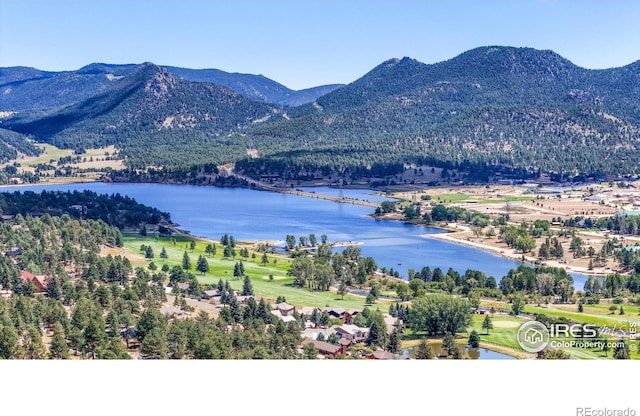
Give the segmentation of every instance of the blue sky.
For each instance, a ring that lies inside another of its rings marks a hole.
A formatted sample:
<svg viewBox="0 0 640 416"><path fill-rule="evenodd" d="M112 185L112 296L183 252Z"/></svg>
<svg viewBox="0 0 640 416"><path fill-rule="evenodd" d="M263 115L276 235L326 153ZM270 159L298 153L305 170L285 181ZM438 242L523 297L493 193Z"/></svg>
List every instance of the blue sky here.
<svg viewBox="0 0 640 416"><path fill-rule="evenodd" d="M350 83L386 59L409 56L427 64L446 60L474 47L490 45L523 46L553 50L578 65L588 68L604 68L622 66L640 59L640 1L549 0L457 1L380 0L354 1L344 0L298 1L176 1L168 0L146 1L65 1L0 0L0 67L23 65L48 70L76 69L92 62L123 63L153 62L157 64L197 68L216 68L231 72L262 74L291 88L298 89L330 83Z"/></svg>

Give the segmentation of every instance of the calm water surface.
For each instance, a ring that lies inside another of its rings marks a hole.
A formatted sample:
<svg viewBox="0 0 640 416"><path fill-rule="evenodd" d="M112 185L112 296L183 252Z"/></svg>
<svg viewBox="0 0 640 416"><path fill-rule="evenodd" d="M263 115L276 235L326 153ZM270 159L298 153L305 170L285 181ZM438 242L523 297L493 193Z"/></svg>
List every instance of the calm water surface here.
<svg viewBox="0 0 640 416"><path fill-rule="evenodd" d="M464 348L460 347L469 359L476 359L483 360L487 359L492 360L516 360L516 358L509 355L486 349L487 348ZM413 347L402 349L401 354L406 357L414 358ZM437 355L442 353L438 344L435 345L431 345L432 351Z"/></svg>
<svg viewBox="0 0 640 416"><path fill-rule="evenodd" d="M367 216L373 212L372 208L292 195L237 188L221 188L185 185L101 183L46 185L18 187L1 187L1 191L29 191L39 192L43 190L80 191L86 189L102 194L116 194L127 195L142 203L170 213L173 221L192 234L218 240L225 232L240 240L284 240L286 235L305 236L315 233L319 241L321 234L327 234L329 241L358 241L363 255L374 257L379 267L393 268L405 276L409 267L419 271L423 266L440 267L445 273L450 266L462 274L468 269L478 269L498 280L519 263L484 251L443 241L420 237L419 235L444 232L437 228L404 224L398 221L376 220ZM380 202L389 198L372 194L372 190L345 190L345 197ZM573 273L576 288L582 289L587 276ZM338 195L339 189L327 188L314 188L314 192Z"/></svg>

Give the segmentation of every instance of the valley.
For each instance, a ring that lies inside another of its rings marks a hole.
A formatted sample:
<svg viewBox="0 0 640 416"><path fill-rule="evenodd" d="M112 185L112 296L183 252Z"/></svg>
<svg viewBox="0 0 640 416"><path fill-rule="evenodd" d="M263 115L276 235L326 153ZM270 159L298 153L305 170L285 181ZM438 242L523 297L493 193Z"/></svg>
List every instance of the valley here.
<svg viewBox="0 0 640 416"><path fill-rule="evenodd" d="M0 68L0 180L3 223L0 316L11 316L0 356L7 358L190 358L419 358L457 359L485 357L610 359L639 359L634 334L640 300L640 197L637 167L640 161L639 60L619 68L592 70L579 67L553 51L496 46L479 47L437 64L424 64L408 57L384 61L351 83L294 91L263 76L143 64L91 64L74 71L48 72L25 67ZM534 320L547 327L598 328L590 346L574 347L583 337L571 337L571 347L527 350L518 337L519 327ZM42 349L36 327L44 328Z"/></svg>

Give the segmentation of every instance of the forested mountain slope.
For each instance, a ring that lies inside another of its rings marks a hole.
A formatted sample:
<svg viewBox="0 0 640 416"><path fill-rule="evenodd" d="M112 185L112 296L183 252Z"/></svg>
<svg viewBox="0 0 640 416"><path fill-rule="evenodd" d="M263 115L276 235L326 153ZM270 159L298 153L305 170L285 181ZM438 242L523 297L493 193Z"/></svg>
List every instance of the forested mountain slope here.
<svg viewBox="0 0 640 416"><path fill-rule="evenodd" d="M101 93L61 109L4 115L0 126L62 147L77 148L115 144L127 158L126 163L133 168L161 166L184 170L195 164L218 164L236 162L237 170L253 176L263 173L296 174L315 171L367 174L390 174L408 163L429 164L471 171L501 168L562 173L567 175L636 174L640 159L640 60L620 68L591 70L579 67L550 50L492 46L473 49L446 61L428 65L409 58L387 60L353 83L314 98L312 103L286 108L248 99L224 87L206 82L188 82L153 64L134 66L90 65L84 72L131 71L124 77L112 80ZM245 82L233 77L234 86L262 101L268 100L261 91L287 98L287 88L260 76L245 75ZM200 81L229 76L214 70L183 70L180 76ZM4 75L13 81L48 76L25 69ZM262 89L250 90L257 80L263 83Z"/></svg>
<svg viewBox="0 0 640 416"><path fill-rule="evenodd" d="M251 133L253 141L272 167L287 162L296 166L331 165L333 169L383 162L416 162L428 160L457 165L467 162L496 165L500 164L551 171L574 171L588 173L635 173L640 156L640 61L621 68L598 70L580 68L551 51L543 51L527 48L485 47L469 51L445 62L429 65L407 58L386 61L355 82L319 98L315 103L301 106L289 112L291 119L255 128ZM297 141L296 148L286 148L289 141ZM256 165L259 161L247 161L242 163Z"/></svg>
<svg viewBox="0 0 640 416"><path fill-rule="evenodd" d="M3 126L64 148L83 148L116 145L132 167L155 166L185 166L194 161L211 160L218 162L230 161L246 155L246 148L228 141L228 135L245 129L253 124L268 120L271 116L279 116L279 110L267 104L251 101L224 87L206 83L193 83L178 79L164 69L149 63L136 68L135 72L115 82L102 93L76 104L54 111L17 115L4 121Z"/></svg>

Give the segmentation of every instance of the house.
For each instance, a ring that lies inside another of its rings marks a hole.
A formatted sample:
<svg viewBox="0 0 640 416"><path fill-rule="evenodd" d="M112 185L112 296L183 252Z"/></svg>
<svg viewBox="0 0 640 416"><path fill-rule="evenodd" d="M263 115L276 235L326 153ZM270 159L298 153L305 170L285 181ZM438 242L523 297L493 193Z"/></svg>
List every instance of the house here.
<svg viewBox="0 0 640 416"><path fill-rule="evenodd" d="M295 308L294 306L290 305L285 302L281 302L281 303L275 304L274 303L273 308L277 310L281 313L282 316L287 316L290 314L292 314Z"/></svg>
<svg viewBox="0 0 640 416"><path fill-rule="evenodd" d="M346 324L350 324L355 316L361 311L357 309L352 309L346 310L342 308L335 308L325 307L321 311L328 313L330 317L334 318L339 319Z"/></svg>
<svg viewBox="0 0 640 416"><path fill-rule="evenodd" d="M212 296L214 297L209 298L210 303L217 304L222 304L222 296L218 295Z"/></svg>
<svg viewBox="0 0 640 416"><path fill-rule="evenodd" d="M20 274L20 275L24 282L31 281L34 285L34 290L36 293L45 291L49 277L45 275L35 275L23 269Z"/></svg>
<svg viewBox="0 0 640 416"><path fill-rule="evenodd" d="M353 342L347 339L341 338L340 340L339 338L338 344L342 346L345 350L352 345L353 345Z"/></svg>
<svg viewBox="0 0 640 416"><path fill-rule="evenodd" d="M342 339L346 339L354 343L363 342L367 337L369 332L369 328L362 328L355 325L349 324L342 325L333 327L337 335Z"/></svg>
<svg viewBox="0 0 640 416"><path fill-rule="evenodd" d="M283 315L281 311L276 309L271 311L271 314L282 320L284 323L288 323L297 320L292 316L294 315Z"/></svg>
<svg viewBox="0 0 640 416"><path fill-rule="evenodd" d="M217 289L215 290L207 290L202 293L202 299L206 300L210 300L215 297L218 296L218 291Z"/></svg>
<svg viewBox="0 0 640 416"><path fill-rule="evenodd" d="M7 299L11 297L12 291L7 289L3 289L2 285L0 285L0 298L4 298Z"/></svg>
<svg viewBox="0 0 640 416"><path fill-rule="evenodd" d="M78 211L82 214L87 214L87 207L84 205L72 205L68 208L72 209L76 209Z"/></svg>
<svg viewBox="0 0 640 416"><path fill-rule="evenodd" d="M22 254L22 250L18 247L16 246L12 246L14 247L10 247L5 253L5 256L10 257L16 257Z"/></svg>
<svg viewBox="0 0 640 416"><path fill-rule="evenodd" d="M189 290L190 286L190 284L186 282L179 282L177 283L177 287L181 292L185 292Z"/></svg>
<svg viewBox="0 0 640 416"><path fill-rule="evenodd" d="M301 308L297 311L301 314L299 315L303 315L307 318L311 317L313 314L314 310L319 310L318 308L314 307L305 306Z"/></svg>
<svg viewBox="0 0 640 416"><path fill-rule="evenodd" d="M322 341L318 341L310 338L305 338L301 344L301 348L309 344L313 344L317 349L319 354L325 356L332 356L334 357L340 354L345 355L346 352L344 347L340 345L334 345L327 342Z"/></svg>
<svg viewBox="0 0 640 416"><path fill-rule="evenodd" d="M394 330L397 325L403 326L403 321L399 319L391 316L392 315L387 314L383 314L383 317L386 325L387 333L387 334L391 334Z"/></svg>
<svg viewBox="0 0 640 416"><path fill-rule="evenodd" d="M246 304L250 298L255 300L255 297L252 295L243 296L245 295L238 295L240 296L236 296L236 298L237 302L241 304Z"/></svg>
<svg viewBox="0 0 640 416"><path fill-rule="evenodd" d="M377 350L365 356L369 359L383 360L387 360L408 359L407 357L402 355L396 354L386 351L381 350Z"/></svg>
<svg viewBox="0 0 640 416"><path fill-rule="evenodd" d="M11 221L15 219L15 215L14 215L5 214L0 216L0 220L3 222L6 222Z"/></svg>
<svg viewBox="0 0 640 416"><path fill-rule="evenodd" d="M184 319L185 317L185 312L178 308L173 306L163 305L160 309L160 313L168 317L168 318L179 319Z"/></svg>
<svg viewBox="0 0 640 416"><path fill-rule="evenodd" d="M331 318L343 319L346 311L342 308L336 308L326 307L322 309L329 314Z"/></svg>
<svg viewBox="0 0 640 416"><path fill-rule="evenodd" d="M300 333L303 338L308 338L316 340L321 333L325 340L329 338L330 335L336 333L333 328L307 328Z"/></svg>
<svg viewBox="0 0 640 416"><path fill-rule="evenodd" d="M122 339L126 344L126 348L129 350L135 350L139 349L141 345L141 341L139 337L139 332L134 328L130 328L126 325L120 325L120 335Z"/></svg>
<svg viewBox="0 0 640 416"><path fill-rule="evenodd" d="M352 324L352 322L356 315L361 312L360 310L356 309L351 309L347 311L346 310L342 319L345 324Z"/></svg>

